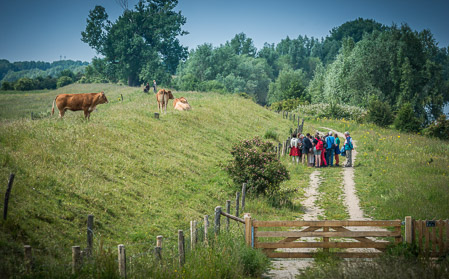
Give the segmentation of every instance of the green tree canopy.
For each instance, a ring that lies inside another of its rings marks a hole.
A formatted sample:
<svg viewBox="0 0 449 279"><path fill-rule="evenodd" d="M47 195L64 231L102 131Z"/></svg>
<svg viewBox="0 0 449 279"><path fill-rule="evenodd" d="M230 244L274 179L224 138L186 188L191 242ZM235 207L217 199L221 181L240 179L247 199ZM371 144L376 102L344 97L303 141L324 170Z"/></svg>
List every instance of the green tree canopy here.
<svg viewBox="0 0 449 279"><path fill-rule="evenodd" d="M178 3L178 0L148 0L139 1L134 10L127 10L114 22L109 21L104 7L96 6L89 14L85 31L81 33L83 42L87 43L99 53L104 56L107 64L117 64L115 75L120 79L125 80L132 86L138 85L142 81L158 77L164 81L170 81L170 74L174 74L180 60L187 57L187 49L181 46L177 36L188 34L180 29L187 19L174 9Z"/></svg>

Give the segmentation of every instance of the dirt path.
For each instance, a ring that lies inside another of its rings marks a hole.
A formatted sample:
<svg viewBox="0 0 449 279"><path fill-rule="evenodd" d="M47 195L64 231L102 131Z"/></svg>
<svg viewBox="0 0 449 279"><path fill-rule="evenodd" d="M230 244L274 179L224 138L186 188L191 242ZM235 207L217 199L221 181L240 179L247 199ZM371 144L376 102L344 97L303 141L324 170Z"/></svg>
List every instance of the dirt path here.
<svg viewBox="0 0 449 279"><path fill-rule="evenodd" d="M272 259L272 269L264 276L271 278L281 279L288 278L295 278L299 273L298 269L303 269L313 264L313 259L303 259L299 260L295 259ZM305 195L306 199L303 201L302 205L305 212L303 216L302 220L318 220L318 216L325 214L322 209L316 206L316 202L318 195L319 180L319 176L320 172L316 169L310 176L309 186L306 190ZM290 252L297 252L297 249L287 249L278 249L279 251ZM301 241L316 241L315 239L311 238L302 238ZM308 251L312 251L315 249L307 249ZM306 249L301 250L306 252Z"/></svg>
<svg viewBox="0 0 449 279"><path fill-rule="evenodd" d="M365 218L363 211L360 207L360 202L356 192L354 178L354 168L343 168L344 200L351 220L370 220L369 218ZM313 264L313 259L299 259L294 260L274 259L272 268L265 276L278 279L285 278L294 278L299 274L299 270L303 269ZM305 212L302 220L318 220L318 215L324 215L323 210L315 205L318 193L320 171L316 170L310 176L310 182L305 194L306 199L304 200L303 205ZM343 133L324 127L320 127L323 129L338 134L343 145L345 137ZM357 156L357 151L354 149L352 154L353 158L353 167ZM350 230L364 230L364 227L351 227ZM295 251L295 249L280 249L278 250L291 251ZM312 241L316 241L316 240L309 238L307 240L304 238L301 240ZM353 140L354 147L356 147L356 141Z"/></svg>

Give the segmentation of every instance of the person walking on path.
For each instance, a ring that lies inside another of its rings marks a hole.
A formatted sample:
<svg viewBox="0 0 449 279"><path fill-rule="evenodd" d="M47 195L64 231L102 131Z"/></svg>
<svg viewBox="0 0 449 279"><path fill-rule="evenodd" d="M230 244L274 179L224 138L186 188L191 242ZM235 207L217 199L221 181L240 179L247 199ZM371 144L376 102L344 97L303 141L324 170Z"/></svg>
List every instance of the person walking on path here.
<svg viewBox="0 0 449 279"><path fill-rule="evenodd" d="M333 161L335 145L335 139L332 135L332 132L329 132L327 137L326 138L327 149L326 152L326 159L328 166L332 167L333 165Z"/></svg>
<svg viewBox="0 0 449 279"><path fill-rule="evenodd" d="M336 133L334 133L335 143L336 146L334 152L335 150L335 158L336 162L335 166L339 166L339 154L341 153L340 150L340 139L338 138L338 134Z"/></svg>
<svg viewBox="0 0 449 279"><path fill-rule="evenodd" d="M300 154L299 147L299 141L296 134L292 134L292 138L290 142L291 149L289 154L292 158L292 162L295 162L295 158L296 158L296 162L298 165L299 161Z"/></svg>
<svg viewBox="0 0 449 279"><path fill-rule="evenodd" d="M344 144L346 155L347 160L345 164L345 167L352 167L352 156L353 144L352 139L350 136L349 132L345 132L344 134L346 139L345 140Z"/></svg>
<svg viewBox="0 0 449 279"><path fill-rule="evenodd" d="M157 93L157 85L155 80L153 80L153 85L154 93Z"/></svg>

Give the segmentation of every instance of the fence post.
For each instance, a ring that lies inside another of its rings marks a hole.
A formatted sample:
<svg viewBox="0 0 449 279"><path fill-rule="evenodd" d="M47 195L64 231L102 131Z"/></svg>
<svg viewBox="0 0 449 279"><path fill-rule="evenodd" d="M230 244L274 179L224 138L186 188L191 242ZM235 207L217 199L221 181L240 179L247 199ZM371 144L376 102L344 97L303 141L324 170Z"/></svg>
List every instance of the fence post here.
<svg viewBox="0 0 449 279"><path fill-rule="evenodd" d="M86 252L88 256L92 255L93 239L93 229L94 219L94 215L89 214L88 216L87 223L87 247Z"/></svg>
<svg viewBox="0 0 449 279"><path fill-rule="evenodd" d="M413 226L412 217L410 216L406 216L405 219L405 242L408 244L412 244L413 240Z"/></svg>
<svg viewBox="0 0 449 279"><path fill-rule="evenodd" d="M208 220L209 216L207 215L205 215L204 218L204 241L207 245L208 243L208 232L209 222L209 218Z"/></svg>
<svg viewBox="0 0 449 279"><path fill-rule="evenodd" d="M157 240L155 250L155 255L157 259L161 262L162 260L162 246L163 236L159 235L158 237L157 235Z"/></svg>
<svg viewBox="0 0 449 279"><path fill-rule="evenodd" d="M245 203L246 191L247 183L243 183L242 188L242 199L241 203L242 207L242 212L244 211Z"/></svg>
<svg viewBox="0 0 449 279"><path fill-rule="evenodd" d="M245 241L248 246L251 247L252 231L252 224L251 217L250 213L245 213L244 217L245 227Z"/></svg>
<svg viewBox="0 0 449 279"><path fill-rule="evenodd" d="M126 254L125 247L123 244L119 244L121 245L118 245L118 260L119 272L120 276L126 278Z"/></svg>
<svg viewBox="0 0 449 279"><path fill-rule="evenodd" d="M24 260L26 271L27 273L31 273L33 262L32 251L32 247L29 245L24 245Z"/></svg>
<svg viewBox="0 0 449 279"><path fill-rule="evenodd" d="M278 157L278 160L280 160L281 151L282 145L279 141L278 146L278 155L277 153Z"/></svg>
<svg viewBox="0 0 449 279"><path fill-rule="evenodd" d="M240 197L240 192L236 192L236 217L240 216L239 215L239 211Z"/></svg>
<svg viewBox="0 0 449 279"><path fill-rule="evenodd" d="M228 200L226 202L226 213L230 214L231 202L232 201ZM230 220L229 217L226 217L226 230L229 231L230 224Z"/></svg>
<svg viewBox="0 0 449 279"><path fill-rule="evenodd" d="M3 219L6 220L7 218L8 204L11 191L15 175L14 173L11 173L9 178L8 183L7 189L5 194L4 205L4 210Z"/></svg>
<svg viewBox="0 0 449 279"><path fill-rule="evenodd" d="M195 219L194 221L190 221L190 236L191 240L190 245L191 243L191 250L194 250L196 245L197 239L197 222Z"/></svg>
<svg viewBox="0 0 449 279"><path fill-rule="evenodd" d="M178 246L179 260L179 264L182 268L183 264L184 266L185 258L184 239L184 235L182 230L178 230Z"/></svg>
<svg viewBox="0 0 449 279"><path fill-rule="evenodd" d="M76 274L81 266L81 251L80 246L72 246L72 274Z"/></svg>
<svg viewBox="0 0 449 279"><path fill-rule="evenodd" d="M218 205L215 209L215 224L214 229L216 237L220 232L220 221L221 211L221 207L219 206Z"/></svg>
<svg viewBox="0 0 449 279"><path fill-rule="evenodd" d="M121 93L120 97L121 95L121 101L123 101L123 95Z"/></svg>

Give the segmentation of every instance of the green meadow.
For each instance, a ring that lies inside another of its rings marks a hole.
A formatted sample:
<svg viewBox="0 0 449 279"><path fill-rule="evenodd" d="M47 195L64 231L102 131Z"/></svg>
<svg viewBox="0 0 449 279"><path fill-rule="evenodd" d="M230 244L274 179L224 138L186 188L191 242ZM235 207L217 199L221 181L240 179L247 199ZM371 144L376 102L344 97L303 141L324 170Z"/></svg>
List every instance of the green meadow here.
<svg viewBox="0 0 449 279"><path fill-rule="evenodd" d="M269 131L270 135L280 141L285 140L293 123L245 98L229 94L186 92L174 92L175 97L185 96L194 109L187 112L173 111L170 101L167 114L162 114L158 120L153 117L157 109L155 94L143 94L139 88L107 84L74 84L54 91L11 94L7 92L0 93L0 176L3 182L0 193L3 198L9 173L16 175L9 204L8 219L0 221L0 254L9 256L0 264L2 274L19 274L23 256L23 245L28 244L33 247L37 263L50 262L70 271L71 246L78 245L85 247L87 214L95 215L95 244L100 252L107 248L115 252L118 244L130 246L133 254L140 252L140 243L153 248L157 235L163 235L171 248L176 243L178 230L183 229L187 238L190 219L201 221L204 215L213 216L214 208L219 205L225 208L225 200L231 200L234 209L236 191L240 191L241 185L235 185L224 170L224 166L231 158L230 149L237 141L258 136L262 138ZM358 157L355 166L355 181L362 208L368 216L374 219L402 219L408 215L417 219L448 218L449 206L449 144L443 141L344 120L319 119L306 117L304 132L312 133L324 126L341 132L350 131L357 144ZM302 216L301 203L313 169L291 163L290 158L286 157L281 159L291 172L291 179L280 186L285 193L273 198L248 196L245 210L258 220L293 220ZM58 119L57 109L54 116L49 116L52 102L57 94L105 91L109 104L99 105L89 121L84 120L82 112L67 112L63 120ZM320 197L317 202L324 211L327 219L344 219L349 218L343 203L342 169L321 169ZM185 266L191 266L208 254L207 250ZM234 226L235 235L241 235L242 227ZM194 279L198 273L186 270ZM136 271L132 277L138 278L141 271ZM31 121L31 112L39 118ZM42 277L59 277L47 274Z"/></svg>

